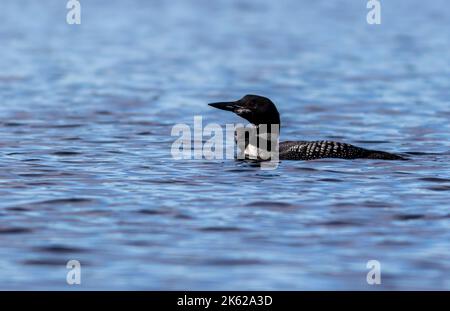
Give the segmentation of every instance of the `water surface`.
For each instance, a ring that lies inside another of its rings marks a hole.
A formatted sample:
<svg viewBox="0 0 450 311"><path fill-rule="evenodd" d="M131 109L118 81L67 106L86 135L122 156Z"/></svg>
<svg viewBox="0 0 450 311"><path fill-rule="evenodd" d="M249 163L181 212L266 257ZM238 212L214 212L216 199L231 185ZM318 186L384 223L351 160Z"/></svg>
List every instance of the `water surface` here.
<svg viewBox="0 0 450 311"><path fill-rule="evenodd" d="M4 289L75 289L66 284L66 262L74 258L82 263L82 289L182 289L290 290L319 289L450 289L450 58L449 13L447 1L383 1L381 26L367 26L365 3L354 1L163 1L82 1L82 24L76 27L65 24L66 4L55 1L2 1L0 38L0 287ZM354 160L283 161L276 171L263 171L254 166L231 160L175 160L170 156L171 130L175 123L193 124L193 115L201 115L205 124L241 122L236 116L206 106L207 102L236 99L249 92L272 97L281 112L283 140L332 139L392 152L410 153L411 161L397 162ZM374 259L381 262L382 282L377 288L366 284L367 261Z"/></svg>

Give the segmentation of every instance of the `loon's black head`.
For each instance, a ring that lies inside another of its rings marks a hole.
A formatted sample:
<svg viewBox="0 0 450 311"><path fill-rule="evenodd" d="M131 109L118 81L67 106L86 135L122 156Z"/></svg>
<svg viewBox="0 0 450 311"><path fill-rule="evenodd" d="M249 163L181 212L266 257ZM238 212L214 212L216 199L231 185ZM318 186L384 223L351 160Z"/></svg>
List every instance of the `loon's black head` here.
<svg viewBox="0 0 450 311"><path fill-rule="evenodd" d="M265 124L280 124L279 114L277 109L271 100L265 97L256 95L246 95L237 101L232 102L228 102L210 103L209 105L216 108L228 111L232 111L239 116L256 125Z"/></svg>

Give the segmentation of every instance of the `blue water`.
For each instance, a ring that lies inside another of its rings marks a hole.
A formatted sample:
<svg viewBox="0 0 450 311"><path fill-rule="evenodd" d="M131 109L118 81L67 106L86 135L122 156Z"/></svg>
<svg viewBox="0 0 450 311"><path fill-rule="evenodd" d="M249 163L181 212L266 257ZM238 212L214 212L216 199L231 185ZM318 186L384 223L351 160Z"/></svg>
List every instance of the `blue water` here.
<svg viewBox="0 0 450 311"><path fill-rule="evenodd" d="M382 1L382 25L366 24L366 1L239 1L235 0L107 1L82 1L82 25L66 25L66 1L29 1L3 0L0 9L0 289L148 289L323 290L450 289L450 6L448 1L394 0ZM204 124L243 122L234 115L208 107L207 102L237 99L248 92L268 96L277 104L282 118L282 140L331 139L391 152L410 153L411 161L397 162L354 160L283 161L275 171L262 171L257 167L231 160L174 160L170 154L172 126L177 123L193 124L194 115L203 116ZM81 262L81 285L66 284L66 263L73 259ZM382 285L367 285L367 262L372 259L380 261Z"/></svg>

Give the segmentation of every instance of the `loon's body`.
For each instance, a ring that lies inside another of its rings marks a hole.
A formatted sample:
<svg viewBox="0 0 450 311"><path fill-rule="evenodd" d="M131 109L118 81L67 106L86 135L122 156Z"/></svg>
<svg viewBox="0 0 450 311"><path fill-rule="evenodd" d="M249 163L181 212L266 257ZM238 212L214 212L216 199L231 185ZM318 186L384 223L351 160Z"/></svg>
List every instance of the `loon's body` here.
<svg viewBox="0 0 450 311"><path fill-rule="evenodd" d="M245 138L244 156L247 158L267 160L267 157L262 157L263 150L260 147L259 143L261 136L266 142L264 146L273 146L272 142L276 141L278 144L278 140L280 121L279 114L275 106L271 100L265 97L254 95L246 95L240 100L233 102L229 102L213 103L208 105L223 110L231 111L245 119L255 126L258 139L256 145ZM388 160L405 160L401 156L381 151L366 149L344 143L331 141L288 141L280 142L275 148L278 152L278 158L281 160L311 160L325 158L359 159L357 158ZM275 152L269 148L269 152Z"/></svg>
<svg viewBox="0 0 450 311"><path fill-rule="evenodd" d="M279 158L282 160L310 160L322 158L331 158L354 159L360 158L390 160L399 160L404 159L400 156L382 151L371 150L362 148L349 144L331 141L288 141L279 143Z"/></svg>

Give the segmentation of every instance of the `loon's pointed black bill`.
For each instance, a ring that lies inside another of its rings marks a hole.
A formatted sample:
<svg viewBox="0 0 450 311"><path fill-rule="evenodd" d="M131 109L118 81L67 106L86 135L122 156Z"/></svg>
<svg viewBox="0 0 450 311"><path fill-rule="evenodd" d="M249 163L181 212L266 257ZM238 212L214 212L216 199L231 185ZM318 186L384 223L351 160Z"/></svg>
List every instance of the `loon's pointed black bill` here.
<svg viewBox="0 0 450 311"><path fill-rule="evenodd" d="M207 104L215 108L223 110L230 111L234 112L239 107L237 103L238 102L218 102L216 103L211 103Z"/></svg>

